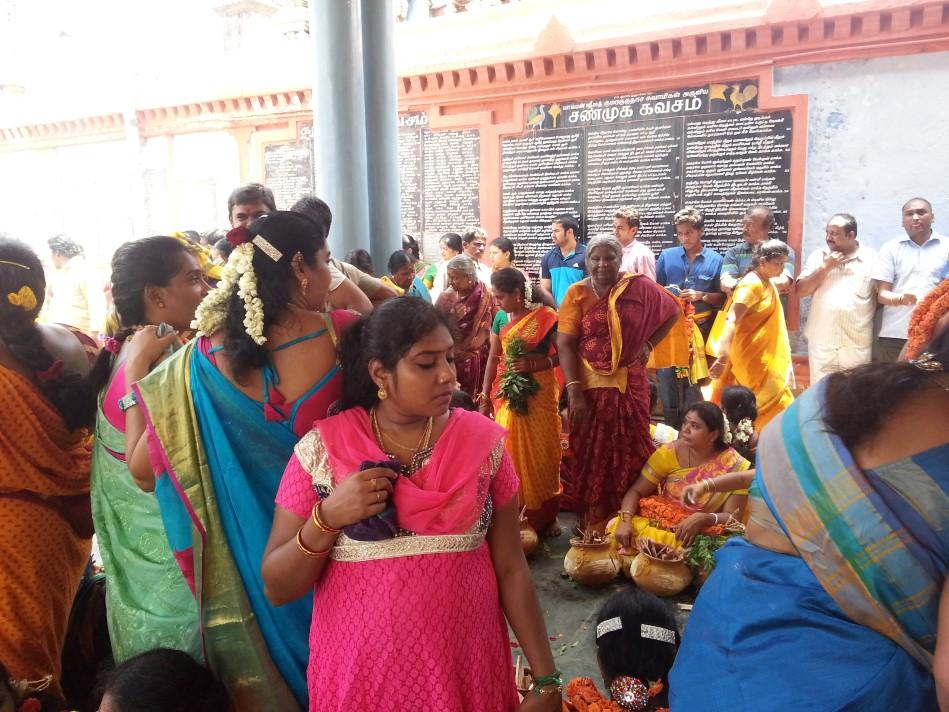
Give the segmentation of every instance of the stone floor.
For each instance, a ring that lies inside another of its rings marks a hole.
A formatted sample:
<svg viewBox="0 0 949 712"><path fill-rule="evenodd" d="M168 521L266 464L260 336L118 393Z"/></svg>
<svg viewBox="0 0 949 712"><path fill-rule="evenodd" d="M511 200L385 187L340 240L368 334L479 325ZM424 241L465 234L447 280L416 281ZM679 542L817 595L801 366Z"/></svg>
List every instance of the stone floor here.
<svg viewBox="0 0 949 712"><path fill-rule="evenodd" d="M560 517L563 533L559 538L545 540L528 560L547 625L551 647L557 666L562 672L565 681L580 676L592 677L600 685L600 677L596 660L594 635L598 608L615 592L635 584L622 574L612 582L600 588L591 588L574 583L563 573L563 561L569 547L569 540L575 524L575 516L569 513L561 513ZM696 592L690 587L681 595L669 600L682 629L689 614L679 604L692 604ZM512 643L514 659L524 653Z"/></svg>

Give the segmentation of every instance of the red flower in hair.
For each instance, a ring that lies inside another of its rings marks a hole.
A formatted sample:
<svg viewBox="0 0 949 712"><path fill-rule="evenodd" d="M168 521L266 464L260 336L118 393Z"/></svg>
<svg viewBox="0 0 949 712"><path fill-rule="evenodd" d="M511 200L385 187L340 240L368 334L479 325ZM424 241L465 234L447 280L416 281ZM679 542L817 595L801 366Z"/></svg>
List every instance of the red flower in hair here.
<svg viewBox="0 0 949 712"><path fill-rule="evenodd" d="M249 242L252 238L246 227L240 226L229 231L226 235L227 241L235 248L242 244Z"/></svg>

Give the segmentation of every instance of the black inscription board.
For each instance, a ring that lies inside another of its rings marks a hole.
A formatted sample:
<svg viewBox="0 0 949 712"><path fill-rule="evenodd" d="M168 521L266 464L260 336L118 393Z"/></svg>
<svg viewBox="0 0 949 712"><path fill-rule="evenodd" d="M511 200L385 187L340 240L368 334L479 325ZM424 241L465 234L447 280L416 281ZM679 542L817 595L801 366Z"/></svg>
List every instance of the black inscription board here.
<svg viewBox="0 0 949 712"><path fill-rule="evenodd" d="M619 207L631 206L640 211L642 224L638 237L657 252L677 244L672 218L684 206L701 208L706 214L706 245L722 252L741 238L741 216L748 205L761 202L773 208L778 222L776 236L786 240L790 192L790 154L792 122L790 111L758 111L756 82L742 81L643 95L616 96L586 102L543 104L528 108L526 135L502 138L502 234L515 242L519 262L536 274L542 254L551 248L550 226L553 216L567 211L580 219L582 240L612 230L613 215Z"/></svg>
<svg viewBox="0 0 949 712"><path fill-rule="evenodd" d="M314 192L315 174L313 135L313 124L301 122L297 124L297 141L290 143L272 143L264 146L263 157L265 183L273 192L278 209L288 210L298 199Z"/></svg>
<svg viewBox="0 0 949 712"><path fill-rule="evenodd" d="M466 227L480 224L480 137L478 129L446 130L430 130L426 113L400 115L399 152L401 195L401 230L420 239L424 259L438 260L437 240L444 232L453 231L459 232Z"/></svg>

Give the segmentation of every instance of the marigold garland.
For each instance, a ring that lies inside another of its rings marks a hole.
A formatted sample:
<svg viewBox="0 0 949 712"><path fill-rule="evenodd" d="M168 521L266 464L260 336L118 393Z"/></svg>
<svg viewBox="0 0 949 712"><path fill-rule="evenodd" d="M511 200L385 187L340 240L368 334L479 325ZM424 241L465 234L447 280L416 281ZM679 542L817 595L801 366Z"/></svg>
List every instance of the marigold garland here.
<svg viewBox="0 0 949 712"><path fill-rule="evenodd" d="M683 521L694 513L676 505L662 497L651 496L640 499L639 504L639 515L650 521L651 525L671 532ZM724 524L717 524L702 529L703 533L711 535L724 535L726 528Z"/></svg>
<svg viewBox="0 0 949 712"><path fill-rule="evenodd" d="M912 313L909 324L906 357L911 360L919 357L925 347L933 337L936 325L941 318L949 311L949 279L943 279L941 283L927 295L916 307Z"/></svg>

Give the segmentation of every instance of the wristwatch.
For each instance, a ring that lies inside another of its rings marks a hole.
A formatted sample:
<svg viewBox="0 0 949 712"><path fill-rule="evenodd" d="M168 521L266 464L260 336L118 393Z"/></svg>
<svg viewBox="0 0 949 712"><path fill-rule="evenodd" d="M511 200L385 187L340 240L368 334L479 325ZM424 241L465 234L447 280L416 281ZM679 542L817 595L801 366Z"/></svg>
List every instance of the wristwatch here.
<svg viewBox="0 0 949 712"><path fill-rule="evenodd" d="M132 407L138 405L137 397L134 392L130 392L126 395L118 400L118 406L121 412L125 412Z"/></svg>

